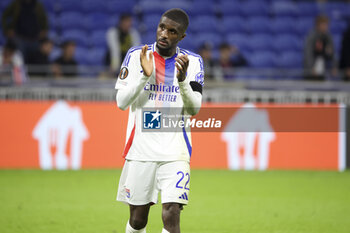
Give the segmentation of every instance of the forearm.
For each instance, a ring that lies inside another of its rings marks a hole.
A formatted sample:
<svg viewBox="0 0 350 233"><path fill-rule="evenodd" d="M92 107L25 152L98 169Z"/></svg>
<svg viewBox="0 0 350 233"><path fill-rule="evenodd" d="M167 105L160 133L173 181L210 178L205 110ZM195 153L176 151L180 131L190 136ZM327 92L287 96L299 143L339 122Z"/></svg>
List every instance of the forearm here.
<svg viewBox="0 0 350 233"><path fill-rule="evenodd" d="M135 101L141 92L144 87L146 83L149 79L150 78L144 75L140 78L139 82L134 85L130 85L128 86L123 89L119 89L117 93L116 98L117 104L120 109L125 110Z"/></svg>
<svg viewBox="0 0 350 233"><path fill-rule="evenodd" d="M180 89L180 93L184 104L184 107L187 113L193 116L194 115L195 115L199 112L200 106L201 108L202 95L201 93L197 91L193 91L191 86L189 83L185 82L179 82Z"/></svg>

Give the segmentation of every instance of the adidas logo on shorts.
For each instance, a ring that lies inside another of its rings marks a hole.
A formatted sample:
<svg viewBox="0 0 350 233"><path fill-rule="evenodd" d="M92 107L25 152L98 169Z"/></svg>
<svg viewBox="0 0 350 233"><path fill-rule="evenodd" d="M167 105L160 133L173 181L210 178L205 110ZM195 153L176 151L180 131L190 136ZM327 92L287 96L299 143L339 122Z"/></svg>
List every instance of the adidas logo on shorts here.
<svg viewBox="0 0 350 233"><path fill-rule="evenodd" d="M186 193L187 192L183 193L180 197L179 195L179 199L189 200L188 199L188 197Z"/></svg>

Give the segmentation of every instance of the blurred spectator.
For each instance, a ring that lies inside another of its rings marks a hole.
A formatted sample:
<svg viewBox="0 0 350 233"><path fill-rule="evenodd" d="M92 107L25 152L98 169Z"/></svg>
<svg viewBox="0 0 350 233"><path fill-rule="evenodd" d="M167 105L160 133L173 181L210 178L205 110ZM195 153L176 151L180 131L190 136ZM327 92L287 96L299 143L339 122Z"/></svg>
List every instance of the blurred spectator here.
<svg viewBox="0 0 350 233"><path fill-rule="evenodd" d="M348 81L350 81L350 21L349 24L346 30L343 35L342 39L342 43L340 61L340 69L344 71L343 80Z"/></svg>
<svg viewBox="0 0 350 233"><path fill-rule="evenodd" d="M329 28L329 19L325 16L322 15L315 18L315 27L309 34L306 39L306 42L304 50L304 60L306 72L306 79L311 80L324 80L329 69L332 69L332 75L334 76L336 73L336 59L334 49L334 45L332 37L328 30Z"/></svg>
<svg viewBox="0 0 350 233"><path fill-rule="evenodd" d="M219 48L219 57L218 64L222 71L223 78L228 79L233 78L233 69L231 68L245 66L247 65L247 61L244 56L240 53L239 49L235 46L232 46L226 43L222 43Z"/></svg>
<svg viewBox="0 0 350 233"><path fill-rule="evenodd" d="M15 39L18 45L24 56L26 63L31 61L28 61L28 57L30 53L38 51L39 47L39 39L43 38L46 36L48 29L48 23L47 16L45 10L43 6L39 1L35 0L13 0L9 5L4 11L2 15L2 28L5 36L10 39Z"/></svg>
<svg viewBox="0 0 350 233"><path fill-rule="evenodd" d="M139 33L132 27L133 19L130 14L123 14L120 18L117 26L108 29L106 37L107 39L108 51L106 57L106 66L109 66L111 72L117 72L119 69L121 64L129 49L134 46L139 46L141 42Z"/></svg>
<svg viewBox="0 0 350 233"><path fill-rule="evenodd" d="M51 66L49 57L53 49L53 41L47 38L43 38L45 39L40 40L40 44L39 51L35 53L31 53L30 56L30 61L31 61L28 65L28 69L30 77L31 76L39 76L46 77L50 75L51 73Z"/></svg>
<svg viewBox="0 0 350 233"><path fill-rule="evenodd" d="M1 79L13 79L13 80L16 84L20 84L24 82L26 79L26 75L24 65L23 57L20 51L17 50L17 46L13 40L8 40L2 49L0 49L0 75Z"/></svg>
<svg viewBox="0 0 350 233"><path fill-rule="evenodd" d="M74 57L76 46L75 42L68 40L70 41L65 41L62 45L62 55L54 61L52 68L53 70L54 76L58 78L63 77L73 77L77 75L77 63Z"/></svg>
<svg viewBox="0 0 350 233"><path fill-rule="evenodd" d="M215 61L212 57L212 47L207 43L205 43L199 47L199 55L202 57L203 61L204 71L206 80L212 80L214 79Z"/></svg>

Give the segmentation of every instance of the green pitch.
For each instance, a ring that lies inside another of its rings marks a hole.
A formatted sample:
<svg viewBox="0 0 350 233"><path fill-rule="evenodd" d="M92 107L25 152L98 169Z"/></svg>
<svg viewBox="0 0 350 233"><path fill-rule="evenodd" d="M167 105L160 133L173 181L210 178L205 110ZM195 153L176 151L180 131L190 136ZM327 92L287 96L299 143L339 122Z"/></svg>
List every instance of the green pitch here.
<svg viewBox="0 0 350 233"><path fill-rule="evenodd" d="M182 232L195 233L249 233L344 233L350 231L350 172L339 173L335 172L276 171L262 172L242 172L193 170L191 176L191 184L190 203L183 211L181 220ZM1 170L0 175L0 233L18 233L22 232L43 233L123 233L128 216L128 206L115 201L120 170L54 171L13 171ZM162 226L161 222L160 205L152 206L147 232L154 233L160 233Z"/></svg>

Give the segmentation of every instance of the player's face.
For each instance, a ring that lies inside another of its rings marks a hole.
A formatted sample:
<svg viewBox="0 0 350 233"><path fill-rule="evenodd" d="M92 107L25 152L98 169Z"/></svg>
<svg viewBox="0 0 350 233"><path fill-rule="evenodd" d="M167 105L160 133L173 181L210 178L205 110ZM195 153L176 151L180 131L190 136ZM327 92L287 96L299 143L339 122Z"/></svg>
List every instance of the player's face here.
<svg viewBox="0 0 350 233"><path fill-rule="evenodd" d="M157 48L163 51L171 50L175 49L179 41L181 41L185 36L180 24L166 17L162 17L158 25L157 32Z"/></svg>

